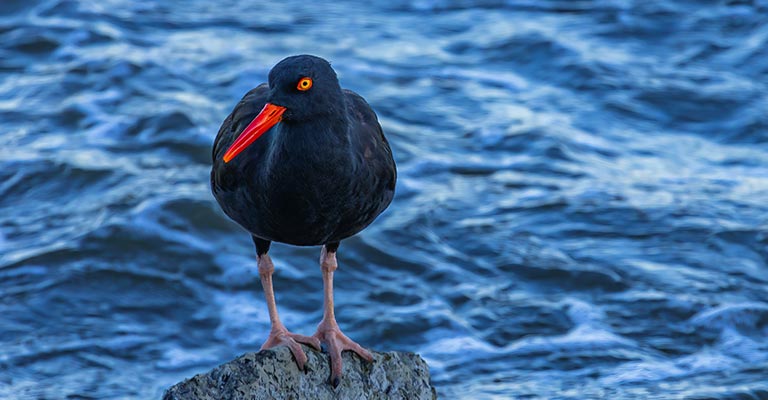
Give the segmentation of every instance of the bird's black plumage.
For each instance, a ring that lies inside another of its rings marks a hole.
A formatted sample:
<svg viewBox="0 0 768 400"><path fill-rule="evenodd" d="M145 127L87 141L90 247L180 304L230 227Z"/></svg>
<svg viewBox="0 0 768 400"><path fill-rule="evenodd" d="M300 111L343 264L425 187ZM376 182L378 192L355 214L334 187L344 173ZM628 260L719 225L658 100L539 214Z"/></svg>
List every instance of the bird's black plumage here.
<svg viewBox="0 0 768 400"><path fill-rule="evenodd" d="M394 195L396 170L391 151L375 113L363 98L352 91L341 88L335 73L328 62L318 57L304 55L287 58L276 65L269 74L269 82L252 89L243 97L223 123L214 142L211 181L213 194L227 215L257 238L297 245L318 245L338 242L359 232L371 223L390 203ZM228 163L222 160L224 153L267 102L287 108L281 121ZM296 88L296 82L303 77L313 78L311 90L301 91Z"/></svg>

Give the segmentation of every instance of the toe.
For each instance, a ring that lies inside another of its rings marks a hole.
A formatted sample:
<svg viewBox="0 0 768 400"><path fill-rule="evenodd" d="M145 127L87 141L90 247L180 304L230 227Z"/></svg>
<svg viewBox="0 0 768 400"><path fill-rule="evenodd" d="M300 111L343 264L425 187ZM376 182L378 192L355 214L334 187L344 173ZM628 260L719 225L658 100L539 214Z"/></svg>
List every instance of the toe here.
<svg viewBox="0 0 768 400"><path fill-rule="evenodd" d="M277 330L271 332L263 345L262 345L261 350L266 350L281 346L287 346L291 352L299 369L306 372L306 364L308 359L304 351L301 346L297 341L298 337L306 338L308 337L293 334L285 330Z"/></svg>
<svg viewBox="0 0 768 400"><path fill-rule="evenodd" d="M307 357L300 345L294 341L292 343L288 343L289 348L295 359L298 367L300 371L305 371L305 366L307 361Z"/></svg>
<svg viewBox="0 0 768 400"><path fill-rule="evenodd" d="M339 345L342 351L347 350L352 351L365 360L369 362L373 361L373 357L371 353L360 345L341 333L339 333L338 336Z"/></svg>
<svg viewBox="0 0 768 400"><path fill-rule="evenodd" d="M293 338L298 342L307 345L313 348L318 351L322 350L321 349L321 343L319 339L313 336L309 336L297 335Z"/></svg>
<svg viewBox="0 0 768 400"><path fill-rule="evenodd" d="M353 351L357 354L362 358L368 362L372 362L373 361L373 357L371 353L367 350L360 346L355 343L356 348L358 349L350 349Z"/></svg>
<svg viewBox="0 0 768 400"><path fill-rule="evenodd" d="M373 362L373 355L367 350L344 335L337 326L328 326L321 323L313 337L319 340L327 345L327 351L330 357L331 365L331 372L330 383L335 387L339 385L343 374L342 353L345 349L352 351L368 362Z"/></svg>
<svg viewBox="0 0 768 400"><path fill-rule="evenodd" d="M347 338L344 349L352 351L357 354L362 358L369 362L373 362L373 357L371 353L367 350L355 342Z"/></svg>
<svg viewBox="0 0 768 400"><path fill-rule="evenodd" d="M329 353L331 361L331 377L330 381L334 388L337 387L340 382L343 367L342 363L341 350L336 346L329 346Z"/></svg>

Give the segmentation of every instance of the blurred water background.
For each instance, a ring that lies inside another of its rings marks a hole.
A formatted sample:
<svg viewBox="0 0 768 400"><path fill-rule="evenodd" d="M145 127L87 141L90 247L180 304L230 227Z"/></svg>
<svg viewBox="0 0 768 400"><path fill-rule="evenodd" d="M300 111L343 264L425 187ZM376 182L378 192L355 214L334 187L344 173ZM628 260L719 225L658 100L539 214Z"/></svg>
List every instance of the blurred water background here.
<svg viewBox="0 0 768 400"><path fill-rule="evenodd" d="M371 349L417 351L429 361L441 399L568 398L768 399L768 1L544 1L540 0L267 2L3 0L0 4L0 398L157 399L169 385L260 347L269 329L250 237L221 213L209 192L210 145L221 122L246 91L264 81L271 66L289 54L312 53L331 60L344 86L363 94L378 113L395 152L400 174L395 202L367 231L342 243L336 280L337 314L345 333ZM276 291L284 323L295 332L310 334L321 317L322 292L317 249L275 245Z"/></svg>

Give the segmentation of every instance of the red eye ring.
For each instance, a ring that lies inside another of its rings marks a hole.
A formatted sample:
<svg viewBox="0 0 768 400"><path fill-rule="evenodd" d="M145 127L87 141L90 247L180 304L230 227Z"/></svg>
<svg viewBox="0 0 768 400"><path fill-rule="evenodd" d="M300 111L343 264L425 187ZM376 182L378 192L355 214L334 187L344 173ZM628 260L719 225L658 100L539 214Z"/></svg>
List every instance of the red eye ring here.
<svg viewBox="0 0 768 400"><path fill-rule="evenodd" d="M310 89L312 87L313 83L312 79L308 77L304 77L299 80L297 84L297 89L301 91L306 91Z"/></svg>

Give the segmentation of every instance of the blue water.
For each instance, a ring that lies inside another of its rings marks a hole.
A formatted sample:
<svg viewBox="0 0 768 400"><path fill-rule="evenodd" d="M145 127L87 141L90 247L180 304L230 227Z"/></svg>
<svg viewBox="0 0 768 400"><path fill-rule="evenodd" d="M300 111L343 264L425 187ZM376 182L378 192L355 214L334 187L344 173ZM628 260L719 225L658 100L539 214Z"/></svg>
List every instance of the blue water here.
<svg viewBox="0 0 768 400"><path fill-rule="evenodd" d="M244 92L264 81L269 68L288 54L317 54L331 60L344 86L362 94L377 111L400 168L397 195L391 207L365 232L341 244L336 282L337 317L345 332L368 348L420 352L428 361L441 398L768 399L768 1L693 1L342 1L314 4L293 0L259 3L244 1L0 1L0 398L156 399L171 384L260 347L269 328L250 237L222 214L209 192L210 146L220 124ZM317 249L274 245L276 293L285 324L296 332L310 334L321 317L322 290Z"/></svg>

